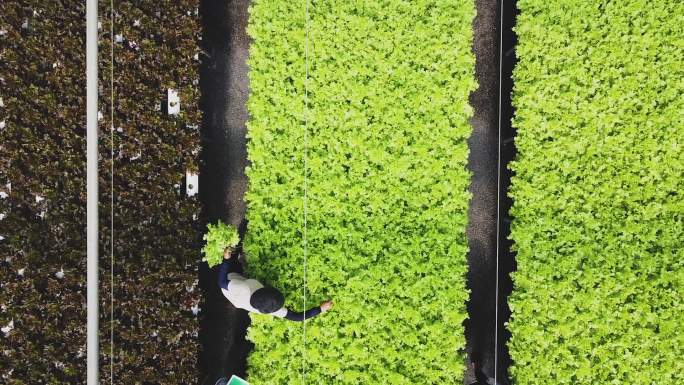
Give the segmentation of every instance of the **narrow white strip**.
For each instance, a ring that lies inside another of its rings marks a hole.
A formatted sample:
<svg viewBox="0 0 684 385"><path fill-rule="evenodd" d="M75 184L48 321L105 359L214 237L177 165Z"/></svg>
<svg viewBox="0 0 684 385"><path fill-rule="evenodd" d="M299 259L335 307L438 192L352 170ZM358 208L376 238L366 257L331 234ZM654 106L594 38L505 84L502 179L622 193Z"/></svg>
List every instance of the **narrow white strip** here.
<svg viewBox="0 0 684 385"><path fill-rule="evenodd" d="M305 82L304 105L304 203L304 221L303 244L303 278L304 282L303 289L303 311L306 311L307 261L307 250L308 244L307 231L308 209L308 166L307 162L308 156L308 89L309 67L308 49L309 41L309 0L306 0L305 13ZM302 384L306 384L306 318L303 321L303 340L302 363Z"/></svg>
<svg viewBox="0 0 684 385"><path fill-rule="evenodd" d="M497 170L497 204L496 227L496 247L495 300L495 317L494 340L495 344L494 349L494 383L498 385L498 318L499 296L499 266L500 244L500 210L501 188L501 137L502 105L502 78L503 56L503 24L504 0L500 1L500 36L499 59L499 88L498 115Z"/></svg>
<svg viewBox="0 0 684 385"><path fill-rule="evenodd" d="M86 9L86 87L87 101L86 105L87 139L87 385L98 385L99 377L98 313L98 157L98 88L98 56L97 41L98 37L97 24L97 0L87 0Z"/></svg>
<svg viewBox="0 0 684 385"><path fill-rule="evenodd" d="M113 0L110 0L110 60L111 64L110 71L110 145L111 166L110 173L111 178L110 227L110 317L110 384L113 385L114 344L113 338L114 334L114 320L113 316L114 294L114 255L113 251L114 235L114 215L113 211L114 199L114 118L114 90L113 86L114 66L114 11Z"/></svg>

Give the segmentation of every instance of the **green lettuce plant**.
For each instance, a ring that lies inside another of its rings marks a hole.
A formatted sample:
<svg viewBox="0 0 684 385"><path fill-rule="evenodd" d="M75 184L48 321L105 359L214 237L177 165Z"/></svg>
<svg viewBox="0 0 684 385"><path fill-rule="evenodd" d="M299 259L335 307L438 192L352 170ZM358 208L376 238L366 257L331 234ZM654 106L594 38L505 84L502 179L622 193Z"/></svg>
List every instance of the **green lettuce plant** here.
<svg viewBox="0 0 684 385"><path fill-rule="evenodd" d="M22 2L0 1L0 152L0 247L0 327L5 328L11 323L16 326L1 333L0 378L4 384L20 384L36 380L57 385L84 383L86 367L86 312L84 292L85 277L86 177L84 172L86 139L84 126L85 118L85 79L82 74L85 64L85 6L81 1L68 0L63 2ZM60 279L57 275L60 271L66 273Z"/></svg>
<svg viewBox="0 0 684 385"><path fill-rule="evenodd" d="M204 228L198 196L182 196L182 178L186 171L197 171L200 163L200 134L198 128L202 114L199 104L199 62L195 59L202 32L197 0L178 0L160 7L157 2L145 0L137 2L101 3L98 9L101 26L99 30L100 47L104 53L99 56L100 109L102 113L100 154L108 154L114 148L114 165L106 155L100 161L100 213L102 246L105 251L111 247L110 228L113 213L114 282L110 284L109 253L102 253L101 298L109 298L110 287L114 289L113 310L108 301L101 302L101 323L109 323L112 310L114 316L114 357L110 357L111 341L109 329L100 328L101 382L108 381L110 370L119 383L193 383L198 374L199 322L192 309L200 302L201 293L196 286L198 258ZM161 112L168 87L179 91L182 109L179 115L170 116ZM114 5L113 35L122 35L122 41L113 43L114 64L109 54L111 43L110 5ZM72 104L83 120L83 105L64 101L64 105ZM113 89L113 122L110 118L112 85ZM80 79L83 64L73 70ZM45 14L56 18L62 11L53 11ZM115 127L112 144L110 132L111 123ZM167 280L165 285L154 285L157 280ZM83 34L83 23L80 18L78 31ZM84 162L81 156L72 158L80 161L79 170ZM82 52L82 47L64 52ZM114 190L110 189L113 169ZM71 128L67 132L80 132Z"/></svg>
<svg viewBox="0 0 684 385"><path fill-rule="evenodd" d="M513 199L511 236L516 250L517 271L512 275L515 287L509 301L513 316L508 326L512 336L508 346L514 364L510 371L515 384L593 385L598 384L684 384L683 356L684 294L684 207L682 199L684 188L683 72L684 4L678 0L648 2L643 0L603 1L518 0L520 11L516 26L518 62L514 72L514 95L517 159L510 165L515 174L510 192Z"/></svg>
<svg viewBox="0 0 684 385"><path fill-rule="evenodd" d="M227 247L233 249L239 242L240 238L237 230L235 226L230 224L226 224L219 220L216 225L207 224L207 231L203 237L205 244L201 251L204 255L202 260L207 262L210 267L220 264L223 259L224 249Z"/></svg>
<svg viewBox="0 0 684 385"><path fill-rule="evenodd" d="M270 1L258 0L251 6L248 30L253 39L249 57L250 77L248 167L249 188L246 197L249 226L244 249L250 256L249 275L282 289L289 307L299 311L331 298L335 304L332 310L307 322L305 339L302 325L255 313L247 336L256 345L249 357L248 378L252 384L301 384L301 367L307 368L305 382L328 384L430 384L453 385L462 383L465 341L463 330L468 294L465 283L467 243L466 230L470 175L466 168L471 111L467 98L475 88L472 25L475 9L473 1L314 1L310 6L308 105L305 109L305 14L302 3L280 0ZM304 157L306 153L307 182L306 283L304 279ZM308 145L304 148L305 128Z"/></svg>

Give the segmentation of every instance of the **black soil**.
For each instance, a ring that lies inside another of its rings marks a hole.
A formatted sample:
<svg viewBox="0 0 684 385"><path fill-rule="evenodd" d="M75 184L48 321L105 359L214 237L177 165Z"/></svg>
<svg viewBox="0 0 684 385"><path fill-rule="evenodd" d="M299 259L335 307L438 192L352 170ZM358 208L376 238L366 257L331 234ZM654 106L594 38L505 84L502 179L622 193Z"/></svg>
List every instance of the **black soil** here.
<svg viewBox="0 0 684 385"><path fill-rule="evenodd" d="M500 245L499 260L499 326L497 331L498 335L498 374L499 382L503 384L509 384L508 369L512 363L507 346L511 334L503 325L510 320L510 309L508 305L508 298L512 292L513 286L510 273L516 270L515 254L511 251L513 241L509 240L511 219L508 214L513 202L507 195L509 188L512 174L506 166L515 158L516 152L514 141L516 131L512 124L514 112L511 100L513 88L513 80L512 73L517 61L514 48L517 42L517 38L513 30L518 13L517 0L504 1L502 13L503 30L502 39L501 102L501 148L500 197L500 230L499 241Z"/></svg>
<svg viewBox="0 0 684 385"><path fill-rule="evenodd" d="M514 257L511 253L508 238L510 221L507 216L511 201L506 195L511 177L506 165L516 155L512 140L514 132L511 126L512 109L510 99L512 88L511 72L515 61L513 49L515 40L512 29L515 18L515 1L505 1L504 9L500 10L500 0L476 0L477 16L473 24L474 34L473 49L476 59L476 76L480 87L471 95L470 102L474 109L474 115L471 121L473 131L469 141L470 153L468 167L473 173L470 190L473 196L470 204L468 234L470 252L468 256L469 269L467 280L471 293L468 305L469 319L465 322L468 357L488 377L496 377L499 384L510 384L507 373L511 361L506 346L509 336L504 326L510 315L507 299L512 287L509 273L515 269ZM499 210L498 321L497 315L497 197L500 198ZM499 128L499 109L501 113L501 132L502 140L500 169L498 164ZM501 18L500 14L503 18L503 57L500 63ZM465 384L475 382L473 371L466 372ZM501 84L501 105L499 105L499 88ZM500 186L497 178L500 174Z"/></svg>
<svg viewBox="0 0 684 385"><path fill-rule="evenodd" d="M200 170L199 190L204 209L203 220L214 223L219 219L238 226L243 234L246 229L244 196L247 186L247 179L244 172L247 164L246 139L246 125L247 117L246 102L249 93L247 59L250 40L246 33L249 0L202 0L200 9L203 29L200 81L201 107L204 112L202 126L203 165ZM204 297L199 335L202 349L200 355L200 381L213 384L217 377L235 375L245 377L246 358L253 345L245 337L250 320L246 311L234 308L223 296L217 285L217 268L209 269L205 263L200 263L199 278Z"/></svg>
<svg viewBox="0 0 684 385"><path fill-rule="evenodd" d="M471 123L473 131L469 141L470 152L468 166L472 173L470 190L472 194L469 212L469 224L467 230L470 251L468 255L469 271L466 279L471 292L468 304L469 319L465 322L467 347L470 359L490 377L494 377L495 324L496 252L497 196L498 128L499 68L499 0L476 0L477 15L473 23L474 40L473 49L476 60L476 77L480 88L471 94L470 102L475 111ZM467 371L465 381L466 385L474 382L474 373Z"/></svg>

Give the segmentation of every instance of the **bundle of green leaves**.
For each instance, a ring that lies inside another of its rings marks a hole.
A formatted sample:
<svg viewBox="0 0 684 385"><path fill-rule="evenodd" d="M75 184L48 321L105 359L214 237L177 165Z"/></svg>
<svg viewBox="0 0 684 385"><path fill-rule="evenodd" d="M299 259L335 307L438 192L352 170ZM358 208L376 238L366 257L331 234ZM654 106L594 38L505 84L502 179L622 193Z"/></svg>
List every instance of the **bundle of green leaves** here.
<svg viewBox="0 0 684 385"><path fill-rule="evenodd" d="M217 225L207 224L207 233L204 234L205 246L201 249L204 256L202 260L207 262L210 268L222 262L225 248L234 248L239 242L240 238L236 228L234 225L227 225L221 221L218 221Z"/></svg>
<svg viewBox="0 0 684 385"><path fill-rule="evenodd" d="M45 383L56 384L85 383L86 359L86 310L85 306L86 244L85 131L85 6L82 1L47 2L35 1L0 1L0 149L0 234L4 239L0 239L0 327L8 333L0 333L0 382L4 384Z"/></svg>
<svg viewBox="0 0 684 385"><path fill-rule="evenodd" d="M302 368L309 381L330 384L410 384L414 383L459 384L463 380L465 302L468 296L465 281L467 243L465 235L470 175L466 168L471 113L467 98L475 88L471 25L475 13L474 2L314 1L310 5L308 109L305 105L305 10L301 3L279 1L257 1L251 6L248 32L254 39L249 58L251 95L248 104L251 119L248 124L249 188L247 194L249 227L245 243L250 275L285 292L287 306L299 311L331 298L335 303L333 310L307 322L305 337L302 324L256 314L247 336L257 345L249 358L248 379L255 384L288 384L301 382ZM304 194L306 188L306 253L304 247Z"/></svg>
<svg viewBox="0 0 684 385"><path fill-rule="evenodd" d="M101 382L109 382L111 369L116 383L195 383L197 376L197 359L199 350L197 309L201 296L196 284L198 251L202 246L202 230L198 197L183 196L185 171L197 171L199 162L201 113L199 107L199 63L196 59L201 32L197 0L186 0L163 3L146 0L133 2L115 2L113 55L114 59L113 78L109 52L112 47L109 3L100 4L100 108L101 114L100 166L101 276ZM169 115L164 111L168 88L179 90L181 108L179 115ZM110 325L114 336L113 357L110 357ZM113 123L110 108L112 90L114 98Z"/></svg>
<svg viewBox="0 0 684 385"><path fill-rule="evenodd" d="M514 97L517 157L511 168L515 173L510 194L514 200L512 232L519 268L513 275L515 287L510 302L512 311L510 351L514 364L510 371L517 384L665 384L684 383L684 335L680 329L684 323L684 203L684 135L682 115L684 108L684 49L684 3L678 0L645 1L578 1L518 0L520 12L516 28L518 39Z"/></svg>

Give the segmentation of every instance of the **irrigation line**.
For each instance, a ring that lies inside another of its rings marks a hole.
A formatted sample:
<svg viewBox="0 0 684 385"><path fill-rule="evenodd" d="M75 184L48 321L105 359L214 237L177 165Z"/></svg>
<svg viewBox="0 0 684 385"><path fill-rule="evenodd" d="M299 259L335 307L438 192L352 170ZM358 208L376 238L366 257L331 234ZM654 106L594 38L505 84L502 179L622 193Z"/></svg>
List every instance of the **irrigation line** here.
<svg viewBox="0 0 684 385"><path fill-rule="evenodd" d="M495 315L494 358L494 384L498 385L497 379L498 371L498 319L499 297L499 265L500 243L500 211L501 189L501 126L502 104L502 91L503 43L503 24L504 0L500 0L500 36L499 59L499 90L498 113L498 131L497 154L497 203L496 226L496 252L495 295Z"/></svg>
<svg viewBox="0 0 684 385"><path fill-rule="evenodd" d="M110 383L113 385L113 363L114 357L113 353L114 349L113 333L114 323L113 313L114 295L114 276L113 272L114 262L113 246L114 238L114 215L113 211L114 197L114 131L114 90L113 86L114 66L114 11L113 0L110 0L110 59L111 63L110 72L110 153L111 159L110 170L111 178L110 227L110 318Z"/></svg>
<svg viewBox="0 0 684 385"><path fill-rule="evenodd" d="M307 258L307 248L308 244L307 240L307 202L308 196L307 192L308 188L308 167L307 163L308 153L308 89L309 67L308 55L309 33L309 0L306 0L305 13L305 45L304 49L305 59L304 109L304 187L304 220L303 243L303 258L304 262L303 273L303 278L304 282L303 289L303 311L306 312ZM306 383L305 377L306 371L306 314L304 312L303 329L302 372L302 384Z"/></svg>
<svg viewBox="0 0 684 385"><path fill-rule="evenodd" d="M98 11L98 0L88 0L86 4L86 121L86 170L87 237L87 360L87 385L97 385L99 378L99 350L98 287L98 263L99 256L98 241L99 237L98 230L98 108L98 32L97 27Z"/></svg>

